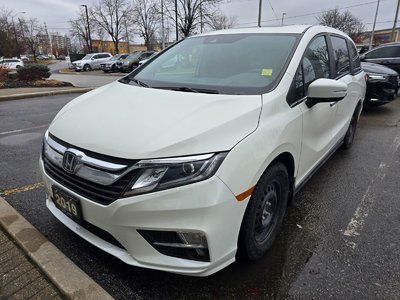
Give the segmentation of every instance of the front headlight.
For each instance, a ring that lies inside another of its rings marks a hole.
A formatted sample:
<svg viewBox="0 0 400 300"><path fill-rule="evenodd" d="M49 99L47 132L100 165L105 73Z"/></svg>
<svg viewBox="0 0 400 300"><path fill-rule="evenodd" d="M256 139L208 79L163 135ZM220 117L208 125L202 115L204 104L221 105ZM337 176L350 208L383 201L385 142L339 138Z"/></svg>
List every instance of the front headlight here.
<svg viewBox="0 0 400 300"><path fill-rule="evenodd" d="M389 77L388 75L373 73L367 73L367 81L370 82L387 81Z"/></svg>
<svg viewBox="0 0 400 300"><path fill-rule="evenodd" d="M124 195L126 197L145 193L158 191L189 184L207 179L214 175L220 165L228 153L226 152L215 154L208 154L193 156L173 158L159 159L143 160L138 162L137 166L141 169L130 184Z"/></svg>

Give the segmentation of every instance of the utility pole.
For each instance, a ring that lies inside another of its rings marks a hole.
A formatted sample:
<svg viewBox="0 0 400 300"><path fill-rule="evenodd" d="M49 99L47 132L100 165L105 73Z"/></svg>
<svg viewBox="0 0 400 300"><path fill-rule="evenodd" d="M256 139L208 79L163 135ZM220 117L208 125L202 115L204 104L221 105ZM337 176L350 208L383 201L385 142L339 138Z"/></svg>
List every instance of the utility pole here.
<svg viewBox="0 0 400 300"><path fill-rule="evenodd" d="M258 27L261 27L261 22L262 6L262 0L259 0L259 5L258 20Z"/></svg>
<svg viewBox="0 0 400 300"><path fill-rule="evenodd" d="M177 4L177 0L175 0L175 21L176 37L176 41L178 41L178 17Z"/></svg>
<svg viewBox="0 0 400 300"><path fill-rule="evenodd" d="M126 34L126 37L128 53L130 53L130 43L128 30L126 16L124 16L124 22Z"/></svg>
<svg viewBox="0 0 400 300"><path fill-rule="evenodd" d="M202 4L202 0L200 3L200 19L201 33L203 32L203 15Z"/></svg>
<svg viewBox="0 0 400 300"><path fill-rule="evenodd" d="M87 25L88 34L89 44L89 49L90 53L93 53L92 43L90 30L89 19L87 6L86 4L82 4L84 5L80 5L85 8L86 17Z"/></svg>
<svg viewBox="0 0 400 300"><path fill-rule="evenodd" d="M396 12L395 16L394 23L392 30L391 39L392 42L395 42L395 32L397 21L399 9L400 4L400 0L398 0L397 5Z"/></svg>
<svg viewBox="0 0 400 300"><path fill-rule="evenodd" d="M369 45L369 51L372 47L372 46L374 35L375 28L377 16L379 8L380 0L378 0L377 5L375 16L374 20L373 27L371 34Z"/></svg>
<svg viewBox="0 0 400 300"><path fill-rule="evenodd" d="M161 0L161 23L162 39L162 49L166 48L165 47L165 40L164 23L164 0Z"/></svg>

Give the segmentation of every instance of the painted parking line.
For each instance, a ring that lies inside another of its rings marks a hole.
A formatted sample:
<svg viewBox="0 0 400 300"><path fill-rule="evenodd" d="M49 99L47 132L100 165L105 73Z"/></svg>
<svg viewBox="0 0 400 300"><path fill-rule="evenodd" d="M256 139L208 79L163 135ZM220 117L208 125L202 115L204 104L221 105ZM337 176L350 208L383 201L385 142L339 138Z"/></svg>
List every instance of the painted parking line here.
<svg viewBox="0 0 400 300"><path fill-rule="evenodd" d="M13 134L22 132L32 130L48 127L50 125L46 124L48 125L43 125L31 127L28 128L18 129L10 131L0 132L0 136L2 135Z"/></svg>
<svg viewBox="0 0 400 300"><path fill-rule="evenodd" d="M367 188L367 189L362 198L351 219L343 233L346 237L352 237L359 236L363 228L365 221L369 214L369 212L375 201L375 196L373 191L375 187L381 185L385 177L387 169L390 167L386 162L381 162L377 171ZM398 134L392 143L387 152L383 157L392 157L397 152L400 147L400 134ZM356 246L356 243L348 240L348 244L353 250Z"/></svg>
<svg viewBox="0 0 400 300"><path fill-rule="evenodd" d="M5 197L8 196L28 191L33 190L40 188L44 186L44 184L43 182L39 182L37 183L31 184L15 188L6 190L0 192L0 195Z"/></svg>

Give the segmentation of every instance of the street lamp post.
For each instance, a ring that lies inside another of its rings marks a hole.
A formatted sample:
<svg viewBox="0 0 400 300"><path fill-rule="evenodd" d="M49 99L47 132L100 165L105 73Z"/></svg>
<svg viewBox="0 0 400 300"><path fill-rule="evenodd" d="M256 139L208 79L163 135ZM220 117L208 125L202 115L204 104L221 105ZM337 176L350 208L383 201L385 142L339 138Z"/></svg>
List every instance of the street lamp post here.
<svg viewBox="0 0 400 300"><path fill-rule="evenodd" d="M92 43L90 30L89 19L87 6L86 4L82 4L84 5L80 5L85 8L86 17L87 25L88 34L89 44L89 49L90 53L93 53Z"/></svg>
<svg viewBox="0 0 400 300"><path fill-rule="evenodd" d="M11 16L13 28L15 41L17 53L17 57L20 58L20 52L18 40L17 34L15 26L14 17L15 17L19 14L25 14L24 10L23 12L19 12Z"/></svg>
<svg viewBox="0 0 400 300"><path fill-rule="evenodd" d="M286 14L284 11L282 14L282 18L281 25L285 24L284 23L284 17Z"/></svg>

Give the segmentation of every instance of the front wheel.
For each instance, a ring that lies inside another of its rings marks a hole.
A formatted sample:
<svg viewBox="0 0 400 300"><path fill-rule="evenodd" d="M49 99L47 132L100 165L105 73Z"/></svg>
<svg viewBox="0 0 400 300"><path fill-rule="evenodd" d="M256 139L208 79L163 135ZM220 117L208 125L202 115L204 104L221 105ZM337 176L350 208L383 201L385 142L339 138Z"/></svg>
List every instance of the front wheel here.
<svg viewBox="0 0 400 300"><path fill-rule="evenodd" d="M84 65L84 66L83 70L86 71L90 71L91 70L91 66L88 64Z"/></svg>
<svg viewBox="0 0 400 300"><path fill-rule="evenodd" d="M279 232L287 206L289 191L289 176L286 167L281 163L275 163L269 167L262 176L257 184L249 201L242 223L239 235L238 246L238 257L249 260L256 260L262 257L272 245Z"/></svg>

